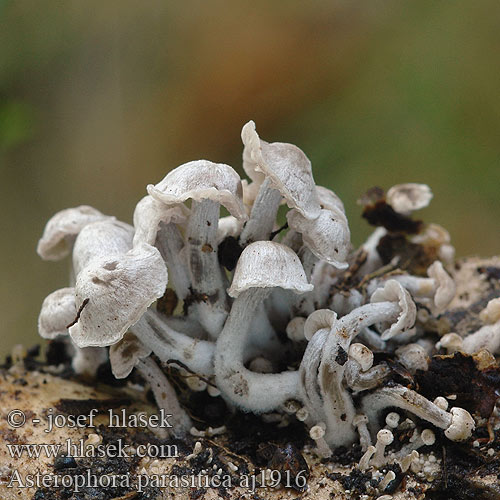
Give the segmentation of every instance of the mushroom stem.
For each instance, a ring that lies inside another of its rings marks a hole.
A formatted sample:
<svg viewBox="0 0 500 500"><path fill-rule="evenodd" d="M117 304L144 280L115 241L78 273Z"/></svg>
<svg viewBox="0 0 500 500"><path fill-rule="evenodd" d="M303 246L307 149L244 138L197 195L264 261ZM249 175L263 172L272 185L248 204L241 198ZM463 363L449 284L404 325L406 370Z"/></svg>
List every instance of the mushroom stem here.
<svg viewBox="0 0 500 500"><path fill-rule="evenodd" d="M140 374L150 385L159 409L163 409L168 414L172 415L171 421L173 425L171 431L175 436L182 436L189 430L192 424L191 420L185 410L180 406L174 389L162 371L151 357L137 361L136 367Z"/></svg>
<svg viewBox="0 0 500 500"><path fill-rule="evenodd" d="M437 427L442 429L446 429L452 424L452 415L439 407L416 392L401 385L396 385L391 387L383 387L364 397L362 403L362 407L364 412L368 417L373 432L377 425L379 415L386 407L396 407L410 412L418 417L431 423Z"/></svg>
<svg viewBox="0 0 500 500"><path fill-rule="evenodd" d="M184 260L183 260L181 252L184 246L184 240L176 224L172 223L165 224L161 222L156 241L156 245L167 265L169 273L169 279L172 283L179 299L184 300L189 293L191 283Z"/></svg>
<svg viewBox="0 0 500 500"><path fill-rule="evenodd" d="M159 318L156 312L150 309L141 318L136 324L130 327L130 331L139 338L142 343L154 352L157 357L163 362L174 360L179 361L186 365L192 371L200 375L209 376L213 374L213 365L214 343L209 341L194 339L182 333L175 331Z"/></svg>
<svg viewBox="0 0 500 500"><path fill-rule="evenodd" d="M397 318L401 311L400 306L395 302L383 301L385 302L370 303L357 308L340 319L337 331L345 330L345 334L342 334L343 342L348 347L353 340L361 330L376 323L385 322L389 322Z"/></svg>
<svg viewBox="0 0 500 500"><path fill-rule="evenodd" d="M217 232L220 206L218 202L208 199L200 201L192 200L192 210L187 229L188 261L193 291L198 301L194 305L199 316L199 321L213 339L217 338L227 316L228 305L225 279L218 261L217 244Z"/></svg>
<svg viewBox="0 0 500 500"><path fill-rule="evenodd" d="M262 302L269 296L271 289L258 289L252 288L242 292L234 301L231 312L217 341L214 362L217 385L225 399L245 410L259 413L271 411L281 405L287 400L297 397L298 377L298 372L294 371L270 374L255 373L247 369L244 365L244 352L249 344L252 321Z"/></svg>
<svg viewBox="0 0 500 500"><path fill-rule="evenodd" d="M326 422L326 430L325 439L330 446L340 446L352 443L355 439L356 435L353 423L356 412L351 396L343 385L345 366L350 344L360 330L382 320L386 321L397 318L400 311L398 304L393 302L380 302L361 306L339 320L334 320L329 329L325 328L318 330L309 343L303 358L300 369L301 393L301 398L309 411L311 420L322 421ZM307 321L312 322L314 318L311 314ZM312 314L317 316L319 311Z"/></svg>
<svg viewBox="0 0 500 500"><path fill-rule="evenodd" d="M372 389L378 386L391 372L390 368L384 364L377 365L363 372L360 365L356 360L348 360L345 366L345 380L350 389L356 392Z"/></svg>
<svg viewBox="0 0 500 500"><path fill-rule="evenodd" d="M256 241L264 240L268 240L273 229L281 198L281 194L278 190L273 188L270 178L266 178L260 187L251 211L250 217L243 229L240 238L240 243L244 246Z"/></svg>

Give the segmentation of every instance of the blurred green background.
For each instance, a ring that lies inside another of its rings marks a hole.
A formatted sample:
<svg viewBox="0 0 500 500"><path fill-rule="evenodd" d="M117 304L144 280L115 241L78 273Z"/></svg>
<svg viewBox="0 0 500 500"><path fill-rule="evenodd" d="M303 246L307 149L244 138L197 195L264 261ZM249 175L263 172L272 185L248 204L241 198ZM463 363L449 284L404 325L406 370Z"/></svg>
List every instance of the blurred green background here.
<svg viewBox="0 0 500 500"><path fill-rule="evenodd" d="M296 143L311 157L317 181L335 190L345 202L355 244L370 232L355 201L368 187L412 181L430 183L436 197L421 215L444 226L450 230L459 255L500 253L500 3L496 1L383 1L252 2L202 1L181 2L114 0L104 2L92 0L18 1L0 0L0 192L2 237L0 274L1 354L5 354L15 342L38 343L36 324L40 303L49 292L66 285L68 262L52 263L40 261L34 250L47 218L62 208L86 203L130 222L135 203L145 194L145 184L158 182L169 169L192 159L205 158L230 164L241 171L240 127L249 119L255 119L261 138Z"/></svg>

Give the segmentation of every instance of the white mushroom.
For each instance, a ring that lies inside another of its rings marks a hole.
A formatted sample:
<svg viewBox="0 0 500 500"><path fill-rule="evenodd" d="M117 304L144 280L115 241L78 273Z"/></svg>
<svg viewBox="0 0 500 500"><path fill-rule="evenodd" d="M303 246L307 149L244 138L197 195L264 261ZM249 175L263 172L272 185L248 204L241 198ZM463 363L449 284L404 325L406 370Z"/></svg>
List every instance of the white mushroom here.
<svg viewBox="0 0 500 500"><path fill-rule="evenodd" d="M445 348L448 354L452 354L452 353L463 349L463 341L462 337L457 334L452 332L444 335L436 344L436 349Z"/></svg>
<svg viewBox="0 0 500 500"><path fill-rule="evenodd" d="M409 411L418 417L431 423L437 427L445 430L445 435L452 440L463 440L469 438L474 428L474 421L468 412L460 408L452 408L449 413L416 392L400 385L392 385L394 386L380 388L365 396L362 401L362 409L368 417L371 425L376 423L380 412L389 407L397 407Z"/></svg>
<svg viewBox="0 0 500 500"><path fill-rule="evenodd" d="M73 340L79 347L112 345L120 340L129 328L137 322L151 304L164 294L168 278L166 268L162 258L157 249L145 243L143 243L126 253L119 256L95 259L78 274L75 290L76 304L80 311L77 323L70 327L69 332Z"/></svg>
<svg viewBox="0 0 500 500"><path fill-rule="evenodd" d="M170 421L172 426L169 430L172 434L178 437L182 437L188 432L192 425L191 420L186 412L179 404L174 388L167 379L165 375L151 357L137 361L136 368L144 379L149 383L159 409L164 409L167 414L171 415Z"/></svg>
<svg viewBox="0 0 500 500"><path fill-rule="evenodd" d="M305 335L304 327L306 320L305 318L299 316L294 318L290 321L286 327L286 331L288 338L295 342L298 342L306 340Z"/></svg>
<svg viewBox="0 0 500 500"><path fill-rule="evenodd" d="M417 370L428 370L429 358L425 349L418 344L412 343L400 347L395 351L396 357L399 362L412 374L415 374Z"/></svg>
<svg viewBox="0 0 500 500"><path fill-rule="evenodd" d="M112 219L92 223L85 226L78 235L75 241L72 258L75 276L77 277L81 271L95 259L103 258L106 259L111 259L115 256L119 256L125 253L132 248L132 244L134 232L134 228L125 223Z"/></svg>
<svg viewBox="0 0 500 500"><path fill-rule="evenodd" d="M316 445L315 452L322 458L326 458L331 456L332 452L324 438L325 432L324 424L322 425L316 425L311 428L309 434L311 438L315 441Z"/></svg>
<svg viewBox="0 0 500 500"><path fill-rule="evenodd" d="M348 359L348 350L352 341L362 329L376 323L383 321L390 324L392 320L400 322L402 307L407 314L410 299L401 302L396 294L396 300L367 304L356 309L339 320L334 313L328 315L323 311L317 311L308 317L305 325L306 337L310 328L309 323L320 327L311 339L305 352L300 367L300 398L309 412L309 421L322 421L326 423L326 441L331 446L340 446L353 442L355 435L352 423L356 413L351 396L343 385L344 372ZM402 289L399 284L388 282L388 287L396 286ZM325 322L330 325L325 328Z"/></svg>
<svg viewBox="0 0 500 500"><path fill-rule="evenodd" d="M285 372L277 374L264 374L251 372L244 365L245 350L249 343L253 317L274 288L278 287L298 293L303 293L311 290L312 286L307 283L304 271L297 255L286 246L272 242L260 241L248 245L241 255L234 273L233 281L228 293L235 298L230 314L217 341L214 364L217 385L225 399L243 409L257 413L272 411L289 399L296 397L298 384L298 372Z"/></svg>
<svg viewBox="0 0 500 500"><path fill-rule="evenodd" d="M76 374L94 378L96 375L100 365L108 360L108 354L105 348L91 347L80 348L74 344L73 348L72 367Z"/></svg>
<svg viewBox="0 0 500 500"><path fill-rule="evenodd" d="M171 433L177 436L182 436L189 430L192 424L191 420L184 409L180 406L174 389L162 371L150 356L152 350L143 345L138 338L131 333L127 333L121 341L111 346L109 355L113 374L117 379L126 378L135 367L140 374L150 385L154 395L158 408L165 410L165 413L172 415L171 419L172 425Z"/></svg>
<svg viewBox="0 0 500 500"><path fill-rule="evenodd" d="M44 299L38 319L38 329L40 336L46 339L54 339L61 336L66 336L68 333L68 325L74 321L77 314L77 309L75 303L74 288L70 287L57 290L49 295Z"/></svg>
<svg viewBox="0 0 500 500"><path fill-rule="evenodd" d="M484 349L488 350L490 353L495 354L500 351L500 320L495 323L485 325L475 332L465 337L462 342L462 350L467 353L472 354ZM442 345L443 340L444 336L441 340Z"/></svg>
<svg viewBox="0 0 500 500"><path fill-rule="evenodd" d="M189 210L181 203L173 205L169 205L159 202L151 196L147 195L138 202L135 208L133 218L135 232L133 241L134 245L143 242L151 245L155 244L160 227L160 223L169 224L185 224L189 215Z"/></svg>
<svg viewBox="0 0 500 500"><path fill-rule="evenodd" d="M215 163L205 160L200 160L184 164L171 171L159 184L147 186L148 193L157 200L167 205L179 204L191 199L191 216L187 224L186 237L186 249L192 287L195 300L193 305L199 317L200 322L213 338L217 337L227 316L229 306L225 290L225 276L219 265L218 259L217 236L220 205L222 205L236 218L246 220L247 216L242 201L242 188L239 176L229 165Z"/></svg>
<svg viewBox="0 0 500 500"><path fill-rule="evenodd" d="M426 184L409 183L392 186L387 192L386 197L387 203L397 212L403 214L408 215L417 210L424 208L428 206L433 196L431 189Z"/></svg>
<svg viewBox="0 0 500 500"><path fill-rule="evenodd" d="M148 194L137 203L133 216L135 232L133 242L134 247L143 242L157 247L165 261L169 271L169 277L178 297L182 300L188 295L191 284L185 260L182 253L184 246L184 239L177 225L185 225L189 215L189 210L181 203L174 205L167 205L158 201Z"/></svg>
<svg viewBox="0 0 500 500"><path fill-rule="evenodd" d="M453 441L464 441L470 437L475 428L475 422L471 415L466 410L456 407L450 409L451 417L451 424L445 429L444 433L447 438Z"/></svg>
<svg viewBox="0 0 500 500"><path fill-rule="evenodd" d="M485 308L480 312L479 317L483 323L488 324L492 324L500 322L500 297L490 300Z"/></svg>
<svg viewBox="0 0 500 500"><path fill-rule="evenodd" d="M301 234L304 242L310 250L317 258L325 261L339 269L345 269L349 266L346 261L347 256L350 249L350 233L346 216L339 210L334 208L331 210L321 209L317 217L311 220L305 217L297 210L290 210L287 214L287 220L290 227L295 231Z"/></svg>
<svg viewBox="0 0 500 500"><path fill-rule="evenodd" d="M390 430L386 429L380 429L377 434L377 438L375 446L375 452L370 463L372 465L377 468L380 467L386 463L385 448L393 442L394 438L393 434Z"/></svg>
<svg viewBox="0 0 500 500"><path fill-rule="evenodd" d="M213 363L214 350L215 346L212 341L202 340L198 338L193 338L183 332L173 329L165 319L159 315L156 311L149 309L140 319L139 321L130 327L130 331L139 338L142 343L154 352L154 353L163 363L174 363L178 360L183 365L187 366L192 372L205 376L210 376L214 374ZM250 351L249 355L255 355L255 352Z"/></svg>
<svg viewBox="0 0 500 500"><path fill-rule="evenodd" d="M148 348L133 334L128 331L121 340L110 347L109 356L113 375L118 379L122 379L128 377L140 359L143 359L151 355L152 350Z"/></svg>
<svg viewBox="0 0 500 500"><path fill-rule="evenodd" d="M373 365L373 358L374 360L373 352L369 348L362 344L358 343L350 344L349 351L349 358L354 360L359 363L362 371L366 371L370 369Z"/></svg>
<svg viewBox="0 0 500 500"><path fill-rule="evenodd" d="M363 414L359 414L354 417L352 424L357 430L359 435L361 447L362 451L366 451L371 445L371 437L367 426L368 422L368 418Z"/></svg>
<svg viewBox="0 0 500 500"><path fill-rule="evenodd" d="M110 217L89 206L82 205L78 207L66 209L58 212L47 222L42 236L38 243L37 252L44 260L59 260L70 254L75 239L81 230L87 225L91 223L103 220L113 220L115 217Z"/></svg>
<svg viewBox="0 0 500 500"><path fill-rule="evenodd" d="M400 308L400 313L396 322L391 324L389 328L381 335L382 340L387 340L412 327L415 322L416 316L416 307L408 292L396 281L391 279L386 282L384 287L376 290L372 295L370 300L372 304L385 301L397 301Z"/></svg>

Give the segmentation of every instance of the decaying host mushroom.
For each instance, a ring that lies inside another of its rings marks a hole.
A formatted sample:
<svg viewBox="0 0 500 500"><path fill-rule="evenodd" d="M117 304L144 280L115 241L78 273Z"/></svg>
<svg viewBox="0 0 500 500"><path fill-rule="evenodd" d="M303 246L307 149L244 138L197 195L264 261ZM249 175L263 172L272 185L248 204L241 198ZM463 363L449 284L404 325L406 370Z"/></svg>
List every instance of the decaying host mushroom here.
<svg viewBox="0 0 500 500"><path fill-rule="evenodd" d="M469 439L477 422L463 407L448 408L447 393L428 401L412 382L441 348L474 352L483 348L500 352L500 299L493 299L477 317L474 328L460 335L441 329L456 291L453 267L454 250L443 227L412 220L412 213L430 203L432 192L423 184L400 184L389 189L385 197L381 189L370 190L367 203L377 216L367 217L377 228L359 249L352 248L348 222L342 202L334 192L315 184L310 161L302 150L291 144L262 141L251 121L242 127L243 168L250 180L242 179L231 166L204 160L190 162L173 169L138 202L133 215L133 227L85 206L61 211L48 222L37 249L44 259L56 260L72 252L71 286L51 293L43 303L39 319L39 334L46 339L67 338L75 371L94 374L109 350L112 370L117 378L127 378L134 368L151 387L158 405L174 414L176 436L187 432L192 424L168 379L173 369L189 375L188 391L207 391L212 397L222 397L231 409L262 414L266 421L279 419L282 427L294 419L305 424L319 456L330 457L334 448L360 442L364 452L359 469L382 468L387 462L395 434L406 421L415 429L413 442L403 442L400 453L391 455L407 471L418 455L417 449L436 440L433 429L422 429L421 421L443 430L446 438L457 441ZM282 203L288 224L280 227L276 216ZM394 477L388 472L379 483L385 487ZM230 213L221 218L221 205Z"/></svg>

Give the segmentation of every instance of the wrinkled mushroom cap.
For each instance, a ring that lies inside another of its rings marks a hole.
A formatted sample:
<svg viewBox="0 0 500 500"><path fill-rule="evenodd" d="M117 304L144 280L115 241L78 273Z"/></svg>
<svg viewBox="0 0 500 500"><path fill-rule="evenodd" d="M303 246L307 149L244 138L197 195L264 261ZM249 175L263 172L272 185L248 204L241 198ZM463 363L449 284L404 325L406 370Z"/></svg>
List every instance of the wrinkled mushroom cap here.
<svg viewBox="0 0 500 500"><path fill-rule="evenodd" d="M388 280L383 288L378 289L371 295L371 302L374 303L387 301L392 302L397 302L400 308L400 313L396 322L392 323L389 329L382 333L381 338L387 340L404 331L412 327L415 322L416 316L416 307L408 291L399 283L395 280Z"/></svg>
<svg viewBox="0 0 500 500"><path fill-rule="evenodd" d="M453 279L448 274L439 260L436 260L427 270L428 276L434 280L436 284L436 289L434 297L434 303L438 311L442 311L454 298L456 291L456 285Z"/></svg>
<svg viewBox="0 0 500 500"><path fill-rule="evenodd" d="M395 353L398 360L410 373L414 374L418 370L427 370L428 368L429 359L427 353L423 347L415 343L411 343L397 348Z"/></svg>
<svg viewBox="0 0 500 500"><path fill-rule="evenodd" d="M110 347L109 354L110 361L113 375L118 379L126 378L132 371L139 360L148 357L152 351L142 344L138 338L130 332L127 332L121 340Z"/></svg>
<svg viewBox="0 0 500 500"><path fill-rule="evenodd" d="M342 201L336 193L327 188L323 186L317 185L316 189L320 204L320 208L330 210L336 209L340 211L345 214L345 210L344 205Z"/></svg>
<svg viewBox="0 0 500 500"><path fill-rule="evenodd" d="M147 195L138 202L134 211L133 220L135 232L133 241L134 245L143 242L151 245L155 244L156 238L159 228L161 222L167 224L171 223L182 224L186 221L189 215L189 210L182 204L170 206L162 203Z"/></svg>
<svg viewBox="0 0 500 500"><path fill-rule="evenodd" d="M493 324L500 321L500 297L490 300L487 305L480 313L479 317L483 323L489 324Z"/></svg>
<svg viewBox="0 0 500 500"><path fill-rule="evenodd" d="M55 291L49 295L44 299L38 319L38 329L40 336L46 339L53 339L68 333L67 326L75 319L77 311L75 303L75 299L74 288L64 288Z"/></svg>
<svg viewBox="0 0 500 500"><path fill-rule="evenodd" d="M471 415L464 409L457 407L453 407L450 411L452 418L451 424L444 432L447 438L453 441L463 441L469 438L475 428L475 422Z"/></svg>
<svg viewBox="0 0 500 500"><path fill-rule="evenodd" d="M354 360L359 363L362 371L366 371L370 369L373 365L374 356L372 351L366 346L362 344L358 343L350 344L348 355L349 353L349 358Z"/></svg>
<svg viewBox="0 0 500 500"><path fill-rule="evenodd" d="M318 217L320 208L318 196L312 173L311 163L302 150L292 144L275 142L276 143L268 143L260 139L255 129L255 123L251 121L244 125L241 135L244 145L243 160L243 166L248 176L256 183L261 184L265 178L270 179L273 188L277 189L285 199L289 207L297 209L304 217L311 219Z"/></svg>
<svg viewBox="0 0 500 500"><path fill-rule="evenodd" d="M75 239L82 229L88 224L102 220L115 218L104 215L93 207L83 205L78 207L65 209L56 213L47 223L44 229L43 234L38 243L37 252L44 260L50 260L57 261L67 256L70 252Z"/></svg>
<svg viewBox="0 0 500 500"><path fill-rule="evenodd" d="M267 241L260 241L249 244L243 251L238 261L231 286L228 290L230 296L237 297L243 292L251 288L269 288L278 287L300 293L311 291L314 287L307 283L306 275L298 256L288 247L278 243Z"/></svg>
<svg viewBox="0 0 500 500"><path fill-rule="evenodd" d="M319 309L310 314L306 320L304 327L304 335L307 340L311 340L311 339L316 332L322 329L326 329L331 330L337 319L337 315L334 311L327 309Z"/></svg>
<svg viewBox="0 0 500 500"><path fill-rule="evenodd" d="M322 209L316 219L312 220L305 218L296 210L290 210L287 214L287 220L290 227L295 231L301 234L304 242L314 255L320 259L325 261L339 269L345 269L349 266L346 261L350 248L350 233L347 220L344 214L336 208L332 210Z"/></svg>
<svg viewBox="0 0 500 500"><path fill-rule="evenodd" d="M157 184L147 186L148 193L158 201L168 205L183 203L189 199L200 201L207 199L220 203L235 217L246 220L247 216L242 200L242 187L240 178L236 171L228 165L216 163L206 160L198 160L186 163L169 172L164 179Z"/></svg>
<svg viewBox="0 0 500 500"><path fill-rule="evenodd" d="M75 288L76 304L79 309L87 298L89 300L81 312L79 321L68 330L72 338L79 347L112 345L121 339L129 327L136 323L152 302L164 295L168 279L167 270L159 251L152 246L142 243L125 254L113 257L96 259L78 275Z"/></svg>
<svg viewBox="0 0 500 500"><path fill-rule="evenodd" d="M410 183L409 183L392 186L388 191L386 197L387 202L397 213L408 214L414 211L428 206L433 196L431 189L426 184Z"/></svg>
<svg viewBox="0 0 500 500"><path fill-rule="evenodd" d="M77 237L74 246L72 258L73 262L73 267L76 277L94 258L106 258L125 253L131 249L133 240L134 231L133 227L127 224L113 219L96 222L88 225L84 227Z"/></svg>

